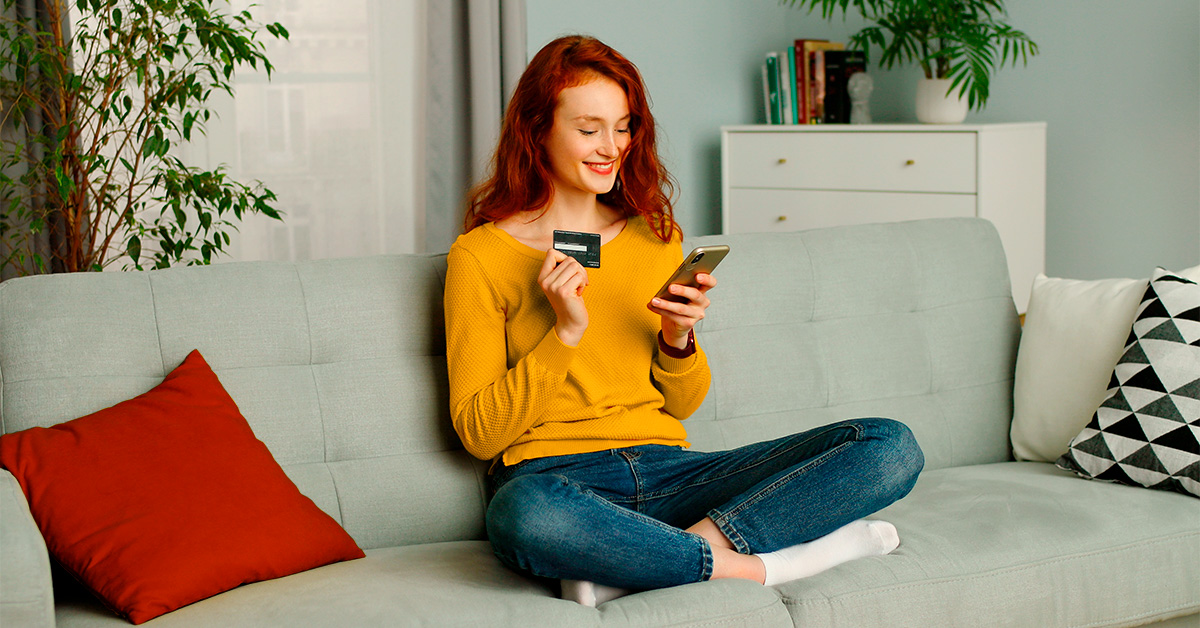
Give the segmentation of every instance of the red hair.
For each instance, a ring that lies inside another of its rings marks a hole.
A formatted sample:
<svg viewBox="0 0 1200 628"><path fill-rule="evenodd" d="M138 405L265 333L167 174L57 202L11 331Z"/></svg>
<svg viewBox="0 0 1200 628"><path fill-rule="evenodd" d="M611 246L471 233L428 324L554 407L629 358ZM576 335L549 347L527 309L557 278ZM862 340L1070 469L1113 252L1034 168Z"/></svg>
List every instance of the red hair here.
<svg viewBox="0 0 1200 628"><path fill-rule="evenodd" d="M546 45L532 59L517 85L507 109L488 178L474 188L468 197L464 221L464 232L486 223L501 220L522 211L544 209L554 197L551 170L544 145L552 127L560 91L600 77L611 79L621 86L627 96L630 119L630 142L623 155L616 182L609 192L597 198L626 217L643 216L659 238L667 243L679 228L674 219L671 200L675 187L672 177L658 159L654 122L640 73L632 63L618 52L595 38L577 35L558 38Z"/></svg>

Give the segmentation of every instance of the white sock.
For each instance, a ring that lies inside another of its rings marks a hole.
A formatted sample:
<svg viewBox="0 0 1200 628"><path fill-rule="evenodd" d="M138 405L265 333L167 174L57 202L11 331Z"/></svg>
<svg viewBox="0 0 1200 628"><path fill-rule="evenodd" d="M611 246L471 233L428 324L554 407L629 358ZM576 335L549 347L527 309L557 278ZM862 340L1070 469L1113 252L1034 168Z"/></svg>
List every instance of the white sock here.
<svg viewBox="0 0 1200 628"><path fill-rule="evenodd" d="M899 545L898 531L889 522L863 519L852 522L823 537L773 552L756 554L763 562L766 574L765 584L769 586L815 575L845 562L861 558L888 554Z"/></svg>
<svg viewBox="0 0 1200 628"><path fill-rule="evenodd" d="M608 601L630 594L628 590L597 584L589 581L569 580L561 580L561 598L567 600L574 601L584 606L595 607Z"/></svg>

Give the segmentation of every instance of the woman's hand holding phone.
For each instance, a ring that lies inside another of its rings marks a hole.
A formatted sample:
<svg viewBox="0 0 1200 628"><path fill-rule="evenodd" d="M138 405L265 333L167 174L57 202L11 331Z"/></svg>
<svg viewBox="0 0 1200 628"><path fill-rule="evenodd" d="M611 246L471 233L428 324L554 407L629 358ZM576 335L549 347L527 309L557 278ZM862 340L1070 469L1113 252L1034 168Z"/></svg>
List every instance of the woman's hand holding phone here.
<svg viewBox="0 0 1200 628"><path fill-rule="evenodd" d="M686 349L688 334L703 317L710 302L705 293L717 285L717 280L710 274L729 252L728 245L708 245L695 248L685 258L648 305L649 309L662 317L663 340L669 345L679 349Z"/></svg>
<svg viewBox="0 0 1200 628"><path fill-rule="evenodd" d="M706 310L710 303L706 293L718 284L716 278L709 274L701 273L694 276L699 288L677 283L669 285L669 294L687 299L686 303L675 302L656 297L648 304L649 309L662 317L662 326L663 340L669 345L681 349L686 348L688 334L700 320L704 318Z"/></svg>
<svg viewBox="0 0 1200 628"><path fill-rule="evenodd" d="M582 295L588 283L586 270L577 260L552 248L548 250L538 277L538 282L556 315L555 332L563 343L570 346L578 345L588 324L588 314Z"/></svg>

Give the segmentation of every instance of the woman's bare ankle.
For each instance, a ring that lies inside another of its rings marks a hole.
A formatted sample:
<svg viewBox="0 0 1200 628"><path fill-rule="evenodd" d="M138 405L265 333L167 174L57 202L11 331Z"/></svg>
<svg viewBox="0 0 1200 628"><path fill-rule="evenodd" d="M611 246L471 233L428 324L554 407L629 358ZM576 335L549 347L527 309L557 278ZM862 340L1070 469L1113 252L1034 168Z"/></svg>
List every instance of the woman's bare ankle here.
<svg viewBox="0 0 1200 628"><path fill-rule="evenodd" d="M720 548L735 551L734 546L710 517L706 517L689 528L686 531L696 534L706 539L713 548Z"/></svg>
<svg viewBox="0 0 1200 628"><path fill-rule="evenodd" d="M765 568L763 562L756 556L742 554L736 551L733 545L711 518L706 517L686 530L708 540L713 557L713 570L712 579L727 578L738 578L751 580L762 584L765 580Z"/></svg>
<svg viewBox="0 0 1200 628"><path fill-rule="evenodd" d="M713 562L713 570L712 579L729 578L737 578L751 580L760 584L764 584L766 574L764 564L757 556L742 554L732 550L712 546Z"/></svg>

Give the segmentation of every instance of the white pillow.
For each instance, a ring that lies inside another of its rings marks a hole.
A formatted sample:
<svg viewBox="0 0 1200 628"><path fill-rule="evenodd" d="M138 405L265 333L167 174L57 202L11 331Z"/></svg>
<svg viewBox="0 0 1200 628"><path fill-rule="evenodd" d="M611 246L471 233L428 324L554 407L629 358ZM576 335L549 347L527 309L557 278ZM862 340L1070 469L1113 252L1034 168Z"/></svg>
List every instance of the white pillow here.
<svg viewBox="0 0 1200 628"><path fill-rule="evenodd" d="M1139 304L1148 284L1148 279L1110 279L1087 281L1039 276L1034 280L1019 347L1014 380L1014 412L1011 434L1014 455L1019 460L1053 462L1066 452L1071 439L1084 428L1105 398L1111 374L1122 353ZM1200 281L1200 265L1178 273L1189 279Z"/></svg>

